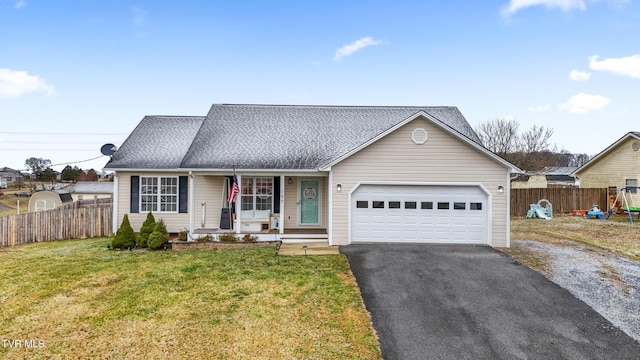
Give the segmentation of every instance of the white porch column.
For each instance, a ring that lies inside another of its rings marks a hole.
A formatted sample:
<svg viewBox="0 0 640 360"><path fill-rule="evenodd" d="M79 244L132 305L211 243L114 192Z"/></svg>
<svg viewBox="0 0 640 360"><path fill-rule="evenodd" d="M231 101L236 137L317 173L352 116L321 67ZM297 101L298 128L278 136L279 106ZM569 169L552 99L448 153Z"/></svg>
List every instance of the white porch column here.
<svg viewBox="0 0 640 360"><path fill-rule="evenodd" d="M329 246L332 246L332 227L333 219L332 215L333 201L333 190L334 192L332 172L329 172L327 190L328 197L327 211L328 212L327 217L328 217L327 222L327 226L328 242Z"/></svg>
<svg viewBox="0 0 640 360"><path fill-rule="evenodd" d="M236 175L236 176L238 183L239 191L235 199L234 204L235 202L236 216L236 221L234 225L235 227L235 233L240 235L241 231L241 200L239 203L238 199L241 199L242 193L242 176L240 175Z"/></svg>
<svg viewBox="0 0 640 360"><path fill-rule="evenodd" d="M189 190L189 203L188 207L189 217L189 229L190 235L187 240L193 239L193 235L195 228L195 175L189 170L189 184L188 182Z"/></svg>
<svg viewBox="0 0 640 360"><path fill-rule="evenodd" d="M285 182L286 180L284 175L280 175L280 198L279 200L280 204L279 225L279 234L284 234L284 218L285 214L284 209L284 202L285 186Z"/></svg>

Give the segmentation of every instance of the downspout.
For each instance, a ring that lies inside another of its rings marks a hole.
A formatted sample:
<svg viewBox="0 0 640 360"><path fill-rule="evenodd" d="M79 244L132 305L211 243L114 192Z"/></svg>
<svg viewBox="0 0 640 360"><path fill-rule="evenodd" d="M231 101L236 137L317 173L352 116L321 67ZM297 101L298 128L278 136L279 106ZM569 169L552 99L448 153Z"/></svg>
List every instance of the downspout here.
<svg viewBox="0 0 640 360"><path fill-rule="evenodd" d="M118 173L114 171L114 176L113 180L115 185L114 187L114 191L112 201L112 226L113 233L114 235L117 231L118 227L118 198L119 190L118 192L119 186L119 179L117 174Z"/></svg>

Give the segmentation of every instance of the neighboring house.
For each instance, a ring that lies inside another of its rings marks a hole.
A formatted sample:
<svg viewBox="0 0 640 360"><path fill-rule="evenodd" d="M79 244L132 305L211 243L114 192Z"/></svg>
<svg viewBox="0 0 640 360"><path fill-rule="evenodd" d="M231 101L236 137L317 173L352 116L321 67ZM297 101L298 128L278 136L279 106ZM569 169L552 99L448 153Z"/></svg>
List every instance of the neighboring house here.
<svg viewBox="0 0 640 360"><path fill-rule="evenodd" d="M556 188L577 187L579 184L574 176L571 175L578 167L545 167L543 170L535 172L527 172L518 176L517 178L511 181L511 186L513 189L526 188Z"/></svg>
<svg viewBox="0 0 640 360"><path fill-rule="evenodd" d="M640 186L639 180L640 178L640 132L629 132L598 154L585 164L577 169L571 174L578 178L580 182L580 186L584 188L609 188L609 196L615 196L621 188L629 186ZM627 200L635 202L635 206L640 206L640 198L638 189L632 189Z"/></svg>
<svg viewBox="0 0 640 360"><path fill-rule="evenodd" d="M6 167L2 167L4 168L0 168L0 182L10 183L13 182L20 181L24 181L24 177L19 171Z"/></svg>
<svg viewBox="0 0 640 360"><path fill-rule="evenodd" d="M74 201L81 200L109 198L113 197L114 182L92 181L78 181L73 187L70 191L72 197Z"/></svg>
<svg viewBox="0 0 640 360"><path fill-rule="evenodd" d="M188 228L192 235L224 232L257 233L261 240L279 240L325 239L332 245L366 242L415 242L487 244L498 247L509 246L509 182L511 175L519 169L486 149L459 110L454 107L387 107L235 105L213 105L205 117L145 116L104 168L114 172L114 232L126 213L134 230L138 230L149 211L165 221L169 233ZM232 204L227 203L235 172L240 192ZM234 216L226 215L229 208Z"/></svg>
<svg viewBox="0 0 640 360"><path fill-rule="evenodd" d="M41 190L43 191L38 191L32 194L29 200L29 204L28 211L33 212L49 210L55 209L65 203L73 201L71 195L68 191L62 190Z"/></svg>

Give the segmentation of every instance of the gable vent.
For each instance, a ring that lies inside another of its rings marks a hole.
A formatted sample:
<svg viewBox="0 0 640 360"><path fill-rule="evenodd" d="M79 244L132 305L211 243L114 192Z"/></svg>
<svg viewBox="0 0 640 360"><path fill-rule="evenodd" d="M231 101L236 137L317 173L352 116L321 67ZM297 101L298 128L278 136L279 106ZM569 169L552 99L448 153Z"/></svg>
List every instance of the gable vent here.
<svg viewBox="0 0 640 360"><path fill-rule="evenodd" d="M632 143L632 147L633 151L638 151L640 148L640 142L636 141Z"/></svg>
<svg viewBox="0 0 640 360"><path fill-rule="evenodd" d="M416 128L412 133L412 141L416 144L423 144L427 141L428 137L428 134L426 130L422 128Z"/></svg>

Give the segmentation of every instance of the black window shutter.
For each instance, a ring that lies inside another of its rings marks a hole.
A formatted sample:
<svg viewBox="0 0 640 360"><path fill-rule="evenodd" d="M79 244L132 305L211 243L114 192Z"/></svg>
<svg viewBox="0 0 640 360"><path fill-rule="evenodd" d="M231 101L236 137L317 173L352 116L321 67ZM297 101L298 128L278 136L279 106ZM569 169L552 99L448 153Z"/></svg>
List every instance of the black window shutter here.
<svg viewBox="0 0 640 360"><path fill-rule="evenodd" d="M139 191L140 177L138 176L131 176L131 180L130 201L130 213L139 213Z"/></svg>
<svg viewBox="0 0 640 360"><path fill-rule="evenodd" d="M179 205L179 213L187 213L188 211L188 176L180 176L179 179L179 193L178 191L179 199L178 198Z"/></svg>
<svg viewBox="0 0 640 360"><path fill-rule="evenodd" d="M273 196L274 208L273 213L280 213L280 176L276 176L275 178L274 176L273 187L274 187L273 192Z"/></svg>

